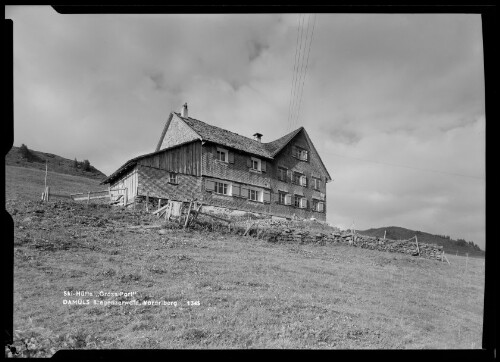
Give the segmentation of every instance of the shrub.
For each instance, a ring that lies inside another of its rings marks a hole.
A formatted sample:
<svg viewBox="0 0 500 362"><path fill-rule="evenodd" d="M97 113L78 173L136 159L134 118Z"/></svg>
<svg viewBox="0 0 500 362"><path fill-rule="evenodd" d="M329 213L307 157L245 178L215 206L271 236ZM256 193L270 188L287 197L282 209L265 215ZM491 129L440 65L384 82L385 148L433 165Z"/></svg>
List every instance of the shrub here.
<svg viewBox="0 0 500 362"><path fill-rule="evenodd" d="M82 169L85 171L89 171L91 170L90 166L90 162L88 160L84 160L82 164Z"/></svg>
<svg viewBox="0 0 500 362"><path fill-rule="evenodd" d="M22 158L29 160L33 157L32 156L31 152L25 144L22 144L19 149L19 150L21 154Z"/></svg>
<svg viewBox="0 0 500 362"><path fill-rule="evenodd" d="M73 167L76 168L78 168L79 164L76 158L75 158L73 163Z"/></svg>

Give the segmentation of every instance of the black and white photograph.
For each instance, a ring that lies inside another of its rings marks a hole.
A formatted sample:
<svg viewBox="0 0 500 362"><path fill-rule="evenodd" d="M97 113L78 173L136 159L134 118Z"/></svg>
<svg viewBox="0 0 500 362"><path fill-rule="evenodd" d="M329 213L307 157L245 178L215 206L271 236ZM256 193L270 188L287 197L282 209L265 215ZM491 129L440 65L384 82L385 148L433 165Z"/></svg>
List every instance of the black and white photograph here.
<svg viewBox="0 0 500 362"><path fill-rule="evenodd" d="M13 22L13 145L5 156L5 208L13 224L12 338L5 346L6 358L51 357L63 350L275 350L479 350L484 348L483 321L485 302L486 208L485 76L482 16L478 13L412 13L287 11L218 13L65 13L52 6L5 6L5 18Z"/></svg>

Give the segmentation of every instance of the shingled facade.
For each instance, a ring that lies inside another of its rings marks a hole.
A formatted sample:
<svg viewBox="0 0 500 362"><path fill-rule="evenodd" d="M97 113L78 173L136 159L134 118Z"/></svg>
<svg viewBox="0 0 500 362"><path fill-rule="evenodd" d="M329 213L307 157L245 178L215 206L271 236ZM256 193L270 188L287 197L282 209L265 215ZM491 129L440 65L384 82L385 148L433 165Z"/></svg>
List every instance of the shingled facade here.
<svg viewBox="0 0 500 362"><path fill-rule="evenodd" d="M154 198L185 200L197 199L205 204L219 207L282 217L315 218L321 220L326 220L326 184L331 178L307 133L302 127L272 142L262 144L259 133L255 135L259 139L251 139L187 116L187 108L185 104L182 114L174 112L170 114L159 139L155 152L137 157L128 161L104 181L114 188L126 187L129 200L147 195Z"/></svg>

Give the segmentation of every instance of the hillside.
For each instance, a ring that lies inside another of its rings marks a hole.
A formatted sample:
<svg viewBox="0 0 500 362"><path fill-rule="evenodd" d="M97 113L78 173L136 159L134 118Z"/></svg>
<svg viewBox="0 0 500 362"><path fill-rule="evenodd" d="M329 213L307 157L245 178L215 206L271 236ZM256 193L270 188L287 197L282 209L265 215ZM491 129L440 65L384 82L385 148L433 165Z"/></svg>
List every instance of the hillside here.
<svg viewBox="0 0 500 362"><path fill-rule="evenodd" d="M6 346L6 357L49 357L61 349L278 349L472 349L481 347L484 288L484 260L449 255L449 263L408 255L353 247L343 243L270 242L251 236L235 235L224 223L218 224L206 218L185 229L175 222L166 221L142 210L53 198L48 202L39 201L44 182L44 170L6 165L6 209L12 217L14 230L13 306L14 340L11 346ZM103 188L98 180L48 171L47 183L60 194Z"/></svg>
<svg viewBox="0 0 500 362"><path fill-rule="evenodd" d="M484 251L474 247L474 246L460 240L454 240L449 238L420 231L416 231L400 227L392 226L388 227L373 228L366 230L359 230L358 233L364 235L384 238L384 231L386 231L386 239L401 240L408 239L416 235L419 242L434 244L441 246L443 246L445 253L450 254L466 255L467 252L469 256L479 256L484 257Z"/></svg>
<svg viewBox="0 0 500 362"><path fill-rule="evenodd" d="M37 151L30 149L31 157L27 158L23 157L20 147L13 146L9 152L5 157L5 166L13 166L29 168L33 168L45 171L46 163L47 161L48 171L100 180L104 179L106 175L91 165L90 167L90 171L84 171L80 163L76 169L74 166L74 160L68 159L54 154Z"/></svg>

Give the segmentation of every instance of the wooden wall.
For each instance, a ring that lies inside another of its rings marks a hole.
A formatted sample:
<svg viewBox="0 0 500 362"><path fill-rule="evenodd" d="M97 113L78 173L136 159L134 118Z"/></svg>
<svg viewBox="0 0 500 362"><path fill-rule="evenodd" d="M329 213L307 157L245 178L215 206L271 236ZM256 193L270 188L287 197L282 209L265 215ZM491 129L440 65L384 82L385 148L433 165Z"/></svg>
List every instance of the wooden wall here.
<svg viewBox="0 0 500 362"><path fill-rule="evenodd" d="M132 200L137 194L138 176L137 169L138 168L134 167L120 178L110 185L112 189L116 189L127 188L127 196L128 200ZM122 190L113 192L111 193L114 195L124 194L126 190Z"/></svg>
<svg viewBox="0 0 500 362"><path fill-rule="evenodd" d="M201 141L197 141L186 144L167 150L158 153L140 160L139 159L138 164L172 172L190 175L201 176Z"/></svg>

